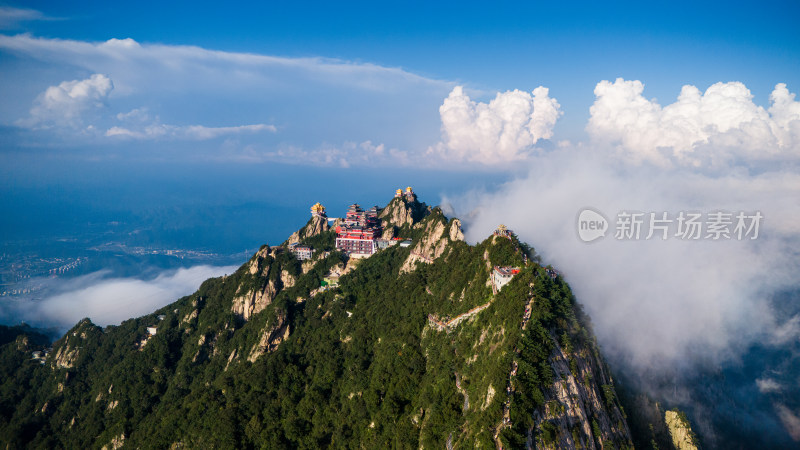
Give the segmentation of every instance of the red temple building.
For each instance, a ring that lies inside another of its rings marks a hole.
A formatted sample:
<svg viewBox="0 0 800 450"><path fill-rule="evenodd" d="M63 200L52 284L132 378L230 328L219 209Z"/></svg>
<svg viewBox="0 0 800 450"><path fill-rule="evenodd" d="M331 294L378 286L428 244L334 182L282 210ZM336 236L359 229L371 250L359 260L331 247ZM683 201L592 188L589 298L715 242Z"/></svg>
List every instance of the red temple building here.
<svg viewBox="0 0 800 450"><path fill-rule="evenodd" d="M343 222L337 226L335 230L337 234L336 245L337 249L350 255L371 255L378 250L378 246L377 239L381 236L382 230L381 220L378 217L379 209L376 205L365 212L358 204L354 204L349 207Z"/></svg>

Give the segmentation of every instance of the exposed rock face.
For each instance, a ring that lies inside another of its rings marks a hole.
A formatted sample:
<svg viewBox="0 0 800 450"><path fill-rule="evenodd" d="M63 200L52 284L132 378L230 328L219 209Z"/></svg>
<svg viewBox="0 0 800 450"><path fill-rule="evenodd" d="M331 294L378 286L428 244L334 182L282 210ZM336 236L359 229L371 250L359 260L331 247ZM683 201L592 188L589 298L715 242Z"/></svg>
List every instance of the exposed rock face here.
<svg viewBox="0 0 800 450"><path fill-rule="evenodd" d="M271 325L268 323L263 330L261 334L261 338L257 344L253 347L247 359L251 362L255 362L260 355L274 351L283 341L287 340L290 334L289 325L283 312L278 312L276 322Z"/></svg>
<svg viewBox="0 0 800 450"><path fill-rule="evenodd" d="M125 437L124 433L114 437L110 442L102 447L103 450L115 450L120 449L124 445Z"/></svg>
<svg viewBox="0 0 800 450"><path fill-rule="evenodd" d="M78 347L71 347L68 343L58 349L54 358L54 364L59 368L67 369L73 367L74 364L78 357Z"/></svg>
<svg viewBox="0 0 800 450"><path fill-rule="evenodd" d="M464 241L464 237L461 228L461 221L458 219L453 219L450 227L449 236L451 241Z"/></svg>
<svg viewBox="0 0 800 450"><path fill-rule="evenodd" d="M246 321L250 319L253 315L263 311L272 301L284 285L293 286L295 281L288 271L283 270L279 280L270 280L260 288L246 288L240 285L232 302L231 311L235 314L241 317ZM265 246L258 251L250 261L248 269L249 274L257 277L268 278L272 269L271 256L277 250L273 249L271 254L270 246Z"/></svg>
<svg viewBox="0 0 800 450"><path fill-rule="evenodd" d="M393 226L388 226L384 227L383 232L381 238L384 239L391 239L395 237L395 227Z"/></svg>
<svg viewBox="0 0 800 450"><path fill-rule="evenodd" d="M265 245L252 257L249 263L248 271L252 275L259 273L262 269L264 260L270 255L270 247L267 245ZM267 267L263 269L268 270L268 264Z"/></svg>
<svg viewBox="0 0 800 450"><path fill-rule="evenodd" d="M233 300L231 309L233 313L241 317L246 321L250 319L253 315L263 311L273 300L279 291L279 288L274 281L270 280L261 290L249 290L245 293L240 295L238 290L237 295Z"/></svg>
<svg viewBox="0 0 800 450"><path fill-rule="evenodd" d="M393 227L402 227L406 225L412 226L424 218L430 213L430 209L423 203L418 202L416 199L409 201L404 197L394 199L380 212L379 217L384 221L384 236L385 238L388 230L393 230ZM393 237L393 233L392 235L388 237Z"/></svg>
<svg viewBox="0 0 800 450"><path fill-rule="evenodd" d="M544 392L545 404L534 412L535 428L540 431L544 422L548 422L558 428L557 439L552 448L606 448L606 442L616 446L623 444L633 447L629 428L614 396L613 383L606 367L594 349L585 347L577 348L571 352L567 352L559 344L558 337L550 334L555 347L550 357L550 364L554 372L555 380L552 386ZM534 446L548 448L552 447L537 440Z"/></svg>
<svg viewBox="0 0 800 450"><path fill-rule="evenodd" d="M414 246L409 256L404 263L400 270L400 274L412 271L417 262L431 263L443 254L447 248L453 237L463 241L463 235L460 228L460 221L454 220L448 225L443 218L440 220L429 220L420 224L425 226L422 237Z"/></svg>
<svg viewBox="0 0 800 450"><path fill-rule="evenodd" d="M54 348L54 356L51 363L57 368L68 369L73 367L81 355L79 350L83 343L88 338L87 330L92 331L91 328L97 328L88 319L84 319L64 336L62 344Z"/></svg>
<svg viewBox="0 0 800 450"><path fill-rule="evenodd" d="M287 270L283 270L281 271L281 275L280 277L282 285L287 288L294 286L296 280L295 279Z"/></svg>
<svg viewBox="0 0 800 450"><path fill-rule="evenodd" d="M489 385L487 390L487 394L485 398L485 401L481 407L481 410L484 410L489 407L493 400L496 392L493 386Z"/></svg>
<svg viewBox="0 0 800 450"><path fill-rule="evenodd" d="M383 219L385 229L392 229L392 226L396 226L400 227L405 224L413 225L414 222L412 212L408 206L407 202L401 199L394 199L389 204L380 214L379 218Z"/></svg>
<svg viewBox="0 0 800 450"><path fill-rule="evenodd" d="M28 350L29 348L29 341L28 337L23 335L24 336L18 336L15 341L17 351L23 352Z"/></svg>
<svg viewBox="0 0 800 450"><path fill-rule="evenodd" d="M229 356L225 367L224 371L227 371L230 365L233 361L237 359L238 355L238 350L234 349Z"/></svg>
<svg viewBox="0 0 800 450"><path fill-rule="evenodd" d="M184 323L188 324L189 323L193 320L197 318L199 313L197 309L195 309L180 320L182 324Z"/></svg>
<svg viewBox="0 0 800 450"><path fill-rule="evenodd" d="M305 226L291 235L287 241L287 246L299 242L303 239L317 235L329 230L330 228L327 218L318 216L313 216Z"/></svg>
<svg viewBox="0 0 800 450"><path fill-rule="evenodd" d="M693 437L693 434L689 423L676 411L669 410L665 412L665 421L669 430L674 447L679 450L697 450L697 446Z"/></svg>

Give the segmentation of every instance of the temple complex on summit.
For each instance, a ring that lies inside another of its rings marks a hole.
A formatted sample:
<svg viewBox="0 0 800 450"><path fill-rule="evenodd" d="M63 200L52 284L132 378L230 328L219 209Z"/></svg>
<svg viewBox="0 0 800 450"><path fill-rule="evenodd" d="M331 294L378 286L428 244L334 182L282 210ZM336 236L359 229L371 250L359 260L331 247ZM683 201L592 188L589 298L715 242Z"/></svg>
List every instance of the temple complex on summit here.
<svg viewBox="0 0 800 450"><path fill-rule="evenodd" d="M379 209L377 206L365 211L357 204L352 204L349 208L343 221L335 229L337 236L335 245L337 249L350 255L371 255L378 250L377 239L380 238L382 231L382 224L378 217Z"/></svg>

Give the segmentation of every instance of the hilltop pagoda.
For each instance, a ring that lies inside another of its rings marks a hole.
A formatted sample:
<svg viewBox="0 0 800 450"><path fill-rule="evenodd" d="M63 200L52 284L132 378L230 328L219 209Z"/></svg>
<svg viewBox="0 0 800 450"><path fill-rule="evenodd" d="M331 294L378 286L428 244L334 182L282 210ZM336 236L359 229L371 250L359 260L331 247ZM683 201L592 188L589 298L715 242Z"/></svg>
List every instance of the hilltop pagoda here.
<svg viewBox="0 0 800 450"><path fill-rule="evenodd" d="M310 208L312 217L323 217L323 218L327 217L325 212L325 208L321 203L317 202Z"/></svg>
<svg viewBox="0 0 800 450"><path fill-rule="evenodd" d="M493 234L496 236L509 238L514 234L512 230L508 229L505 225L501 224L500 224Z"/></svg>
<svg viewBox="0 0 800 450"><path fill-rule="evenodd" d="M407 187L404 194L406 198L407 201L411 201L415 200L416 196L413 191L411 187Z"/></svg>

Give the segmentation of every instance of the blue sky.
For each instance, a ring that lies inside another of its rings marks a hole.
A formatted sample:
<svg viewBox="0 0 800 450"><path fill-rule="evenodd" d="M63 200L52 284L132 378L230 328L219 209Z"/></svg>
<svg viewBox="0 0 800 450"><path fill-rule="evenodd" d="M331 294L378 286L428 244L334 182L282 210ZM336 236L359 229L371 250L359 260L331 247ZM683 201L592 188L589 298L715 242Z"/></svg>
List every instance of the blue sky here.
<svg viewBox="0 0 800 450"><path fill-rule="evenodd" d="M701 91L718 82L740 81L749 88L757 105L768 107L768 97L777 83L786 83L790 92L796 92L800 83L800 35L794 22L800 15L798 2L582 2L565 3L503 2L489 6L483 2L313 3L271 2L233 5L190 2L110 4L106 2L43 2L7 3L1 33L9 38L24 33L35 39L93 43L130 38L142 45L195 46L206 50L294 58L325 58L348 66L389 68L398 72L374 76L377 87L369 90L341 79L305 78L290 71L273 75L274 89L219 89L225 66L220 66L220 78L202 80L197 87L184 78L188 73L161 74L189 86L170 85L168 90L157 89L158 79L148 80L148 90L140 86L135 95L123 92L116 71L147 71L148 65L122 68L96 61L77 64L30 50L0 48L0 73L6 81L3 96L12 100L0 109L0 123L13 129L5 131L4 144L43 145L48 133L15 134L38 94L60 82L85 78L97 71L107 70L114 87L104 106L114 115L144 108L162 124L225 127L259 124L278 127L276 132L242 137L239 143L256 141L268 148L300 148L316 150L366 142L413 153L435 145L441 136L438 109L451 87L462 84L474 101L489 101L496 93L518 89L529 92L544 85L561 106L551 140L583 141L595 85L602 80L641 80L645 86L643 96L664 105L674 101L684 84L696 85ZM217 141L201 143L211 153L225 153ZM80 140L75 145L108 145L104 142ZM112 146L121 148L130 143L118 138ZM152 58L170 58L163 51ZM106 129L120 124L107 122Z"/></svg>

